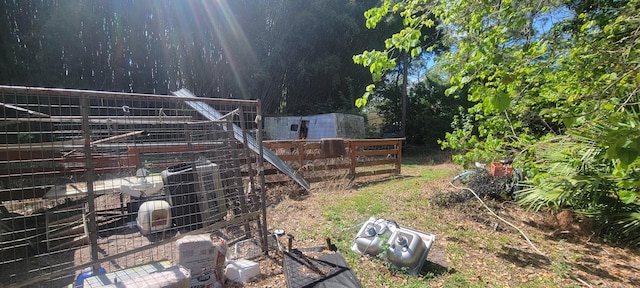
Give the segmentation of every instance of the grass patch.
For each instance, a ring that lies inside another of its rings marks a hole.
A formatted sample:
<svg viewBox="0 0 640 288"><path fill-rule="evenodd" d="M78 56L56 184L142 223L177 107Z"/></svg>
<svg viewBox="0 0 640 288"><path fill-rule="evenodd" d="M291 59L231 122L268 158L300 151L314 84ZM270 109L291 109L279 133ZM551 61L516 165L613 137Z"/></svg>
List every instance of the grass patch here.
<svg viewBox="0 0 640 288"><path fill-rule="evenodd" d="M562 287L568 283L554 283L559 279L566 279L572 271L569 261L562 261L557 259L549 264L545 274L523 273L523 269L534 271L539 268L523 267L521 263L500 256L507 248L515 246L517 252L522 244L519 235L509 232L496 232L482 220L491 218L481 207L474 202L442 208L431 203L431 197L438 191L446 194L446 181L455 175L457 167L453 165L432 166L417 164L406 167L403 161L403 175L410 177L401 177L381 182L373 182L356 191L322 195L323 218L327 220L321 227L308 227L309 233L315 230L332 237L335 243L364 287ZM350 250L353 239L365 221L372 216L376 218L393 219L403 226L427 233L436 235L436 242L429 255L428 262L434 252L441 254L446 266L440 270L424 272L416 277L397 270L385 261L375 257L364 256ZM527 254L517 256L515 260L526 260ZM420 163L420 160L404 159L412 163ZM534 242L542 235L531 235Z"/></svg>
<svg viewBox="0 0 640 288"><path fill-rule="evenodd" d="M447 170L443 171L422 167L414 175L419 175L419 177L400 178L370 185L352 194L339 196L331 195L325 195L323 200L328 204L323 211L323 217L330 222L322 229L323 233L333 236L339 249L343 254L349 264L353 268L364 287L429 287L429 282L438 278L434 273L424 275L412 276L396 270L381 259L361 255L349 249L354 237L365 221L372 216L378 218L394 219L403 225L420 231L437 221L437 215L428 212L429 201L422 190L426 181L433 181L451 176L453 172Z"/></svg>
<svg viewBox="0 0 640 288"><path fill-rule="evenodd" d="M460 273L456 273L447 278L443 286L446 287L457 287L455 288L462 287L485 287L483 286L473 285L468 278L469 277Z"/></svg>
<svg viewBox="0 0 640 288"><path fill-rule="evenodd" d="M379 214L388 210L389 209L386 204L386 195L377 189L364 189L357 194L350 197L347 197L330 204L325 211L325 219L332 221L341 221L348 215L353 215L354 212L361 215L368 214Z"/></svg>
<svg viewBox="0 0 640 288"><path fill-rule="evenodd" d="M445 178L449 177L453 175L452 171L448 170L429 169L426 171L424 171L421 175L422 180L433 180Z"/></svg>

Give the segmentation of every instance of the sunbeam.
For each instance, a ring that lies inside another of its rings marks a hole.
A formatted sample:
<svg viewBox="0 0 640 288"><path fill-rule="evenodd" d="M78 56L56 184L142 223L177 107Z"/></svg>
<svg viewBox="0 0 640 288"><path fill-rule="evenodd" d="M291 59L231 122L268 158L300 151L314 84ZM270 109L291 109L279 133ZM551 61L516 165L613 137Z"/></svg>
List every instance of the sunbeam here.
<svg viewBox="0 0 640 288"><path fill-rule="evenodd" d="M240 61L247 61L251 63L256 63L257 59L256 54L253 50L241 26L229 6L228 1L218 0L206 5L205 3L204 8L210 24L214 30L217 43L222 46L223 55L228 63L237 86L241 94L240 98L249 100L250 96L246 88L247 86L244 79L246 76L241 69ZM249 56L249 59L240 59L239 55ZM242 51L247 53L238 53ZM235 95L229 95L232 97Z"/></svg>

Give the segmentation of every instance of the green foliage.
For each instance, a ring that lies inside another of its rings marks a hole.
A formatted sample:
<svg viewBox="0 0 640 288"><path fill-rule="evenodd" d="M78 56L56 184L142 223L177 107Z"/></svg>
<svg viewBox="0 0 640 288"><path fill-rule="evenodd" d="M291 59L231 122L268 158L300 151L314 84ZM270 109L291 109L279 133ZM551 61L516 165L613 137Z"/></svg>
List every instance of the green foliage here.
<svg viewBox="0 0 640 288"><path fill-rule="evenodd" d="M406 128L406 137L408 143L437 149L438 145L437 140L444 138L446 132L452 132L451 123L455 117L459 115L462 107L468 107L469 103L466 99L458 97L445 97L444 92L447 85L435 79L435 75L428 75L423 80L413 86L409 92L407 110L408 117ZM377 100L375 107L384 120L383 133L392 133L400 130L401 100L400 85L391 81L386 81L381 84L376 94Z"/></svg>
<svg viewBox="0 0 640 288"><path fill-rule="evenodd" d="M532 188L525 190L521 193L521 203L536 209L544 207L564 208L568 207L585 215L598 219L605 228L603 232L618 239L640 242L640 222L638 217L640 209L640 180L640 159L636 156L630 163L627 155L619 156L618 149L627 149L637 154L636 148L619 148L628 145L627 139L637 142L637 133L631 135L628 126L639 127L640 121L637 113L624 112L626 120L618 122L607 122L601 121L597 124L593 124L571 130L570 134L545 143L539 143L537 149L544 162L540 167L540 172L531 179ZM624 137L619 134L622 130L627 133Z"/></svg>
<svg viewBox="0 0 640 288"><path fill-rule="evenodd" d="M536 208L546 206L571 208L597 218L608 227L610 235L620 235L640 244L640 239L638 161L640 154L640 126L638 122L640 79L640 19L640 4L637 0L619 1L562 1L550 0L534 2L522 1L470 1L449 0L431 1L403 0L389 8L373 11L369 20L378 21L389 13L399 13L408 30L402 30L385 42L388 51L415 46L412 30L428 25L425 15L435 15L441 31L446 32L454 48L439 59L449 76L451 86L445 93L466 97L475 104L453 121L454 131L447 134L441 146L461 152L453 159L462 164L477 161L489 161L506 157L517 158L516 165L527 169L535 187L521 195L523 203Z"/></svg>
<svg viewBox="0 0 640 288"><path fill-rule="evenodd" d="M205 1L107 1L66 0L62 1L0 1L0 83L14 85L71 88L163 94L185 87L199 96L244 99L261 99L264 114L308 114L358 111L352 104L370 82L370 70L352 63L352 56L364 50L382 49L388 33L383 29L369 30L361 24L363 12L377 4L377 0L350 1L334 0L300 1L273 0L237 1L233 0Z"/></svg>
<svg viewBox="0 0 640 288"><path fill-rule="evenodd" d="M370 9L364 13L366 20L366 27L370 29L376 28L380 23L389 22L393 23L402 20L403 27L384 41L384 50L367 50L353 57L353 62L369 68L374 82L385 81L384 77L386 72L395 68L400 64L407 65L406 61L398 61L398 57L407 55L413 58L419 58L425 52L437 52L441 50L441 35L436 27L436 20L430 11L420 6L427 1L398 1L394 4L390 0L385 0L380 6ZM367 90L360 98L356 99L355 105L359 108L365 105L372 92ZM401 16L399 20L395 15Z"/></svg>

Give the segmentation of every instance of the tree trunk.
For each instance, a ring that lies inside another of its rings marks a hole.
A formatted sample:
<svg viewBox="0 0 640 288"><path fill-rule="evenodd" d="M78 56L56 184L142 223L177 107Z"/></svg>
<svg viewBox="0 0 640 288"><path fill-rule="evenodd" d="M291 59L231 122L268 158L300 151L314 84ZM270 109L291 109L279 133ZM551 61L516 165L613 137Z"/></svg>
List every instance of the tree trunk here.
<svg viewBox="0 0 640 288"><path fill-rule="evenodd" d="M406 129L407 109L407 97L408 91L407 93L408 85L408 73L409 57L405 52L403 62L403 78L401 90L402 101L401 114L401 133L402 137L406 137Z"/></svg>

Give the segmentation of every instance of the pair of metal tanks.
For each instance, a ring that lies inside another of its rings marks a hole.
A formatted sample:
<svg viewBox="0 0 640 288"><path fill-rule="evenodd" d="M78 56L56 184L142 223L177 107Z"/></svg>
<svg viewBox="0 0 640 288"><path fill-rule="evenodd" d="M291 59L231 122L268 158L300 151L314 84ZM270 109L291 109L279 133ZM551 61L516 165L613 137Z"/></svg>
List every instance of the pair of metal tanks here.
<svg viewBox="0 0 640 288"><path fill-rule="evenodd" d="M405 270L408 274L415 275L419 274L426 259L428 253L435 239L435 235L426 234L406 227L402 227L392 220L378 219L372 217L364 223L354 240L351 249L363 255L379 256L399 268Z"/></svg>

